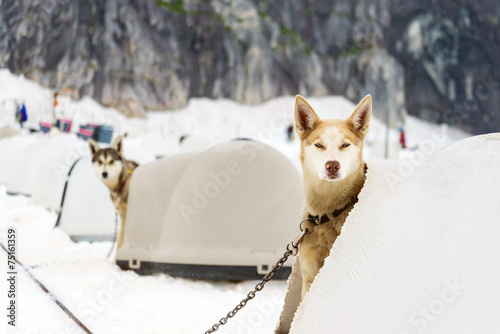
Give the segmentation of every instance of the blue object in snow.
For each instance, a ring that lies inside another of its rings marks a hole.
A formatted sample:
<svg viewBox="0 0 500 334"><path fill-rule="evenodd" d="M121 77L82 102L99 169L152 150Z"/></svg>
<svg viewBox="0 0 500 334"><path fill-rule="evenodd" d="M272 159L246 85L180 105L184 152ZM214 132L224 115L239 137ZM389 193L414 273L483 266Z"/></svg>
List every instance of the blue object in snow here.
<svg viewBox="0 0 500 334"><path fill-rule="evenodd" d="M24 103L23 103L20 109L16 114L16 119L21 122L26 122L28 118L27 115L27 111Z"/></svg>

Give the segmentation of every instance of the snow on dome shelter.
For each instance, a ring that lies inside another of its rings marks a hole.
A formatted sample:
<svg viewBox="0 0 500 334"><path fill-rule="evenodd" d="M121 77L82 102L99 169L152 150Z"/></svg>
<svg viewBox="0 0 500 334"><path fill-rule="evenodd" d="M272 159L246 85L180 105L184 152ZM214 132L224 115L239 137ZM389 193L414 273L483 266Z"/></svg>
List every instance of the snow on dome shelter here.
<svg viewBox="0 0 500 334"><path fill-rule="evenodd" d="M69 235L75 241L79 241L84 240L88 241L111 240L115 232L115 210L110 199L109 190L98 177L94 171L88 151L88 143L80 141L79 142L84 144L86 154L69 166L67 175L64 179L66 182L61 190L62 197L58 197L61 208L56 225ZM125 157L130 160L135 160L139 163L145 163L149 161L153 161L154 157L135 147L129 146L124 146Z"/></svg>
<svg viewBox="0 0 500 334"><path fill-rule="evenodd" d="M275 333L399 333L500 333L498 310L500 303L500 262L498 256L500 252L500 133L468 138L429 155L396 161L369 163L366 182L359 196L359 201L348 216L341 233L303 301L300 296L301 284L299 261L295 262L288 284L288 290L279 325ZM428 152L432 151L433 141L423 142Z"/></svg>
<svg viewBox="0 0 500 334"><path fill-rule="evenodd" d="M123 246L117 250L116 263L123 269L133 269L142 275L160 272L179 277L207 279L239 280L261 278L268 272L282 255L288 242L295 236L303 203L303 187L299 172L287 158L274 148L258 142L246 140L236 140L220 144L204 152L172 156L139 167L134 173L131 183ZM291 268L289 263L274 276L283 279L289 276Z"/></svg>

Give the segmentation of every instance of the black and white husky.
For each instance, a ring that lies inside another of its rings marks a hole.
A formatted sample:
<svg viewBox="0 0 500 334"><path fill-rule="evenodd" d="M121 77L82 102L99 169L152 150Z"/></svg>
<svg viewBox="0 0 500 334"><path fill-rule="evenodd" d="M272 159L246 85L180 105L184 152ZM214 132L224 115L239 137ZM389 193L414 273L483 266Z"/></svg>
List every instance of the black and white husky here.
<svg viewBox="0 0 500 334"><path fill-rule="evenodd" d="M130 179L133 172L138 165L136 162L125 159L123 155L123 145L122 136L117 136L110 148L100 148L97 143L92 139L88 139L93 168L103 183L107 186L110 191L110 196L115 208L118 212L120 216L120 226L117 238L117 247L120 248L123 242L123 235L126 218L127 205L129 190Z"/></svg>

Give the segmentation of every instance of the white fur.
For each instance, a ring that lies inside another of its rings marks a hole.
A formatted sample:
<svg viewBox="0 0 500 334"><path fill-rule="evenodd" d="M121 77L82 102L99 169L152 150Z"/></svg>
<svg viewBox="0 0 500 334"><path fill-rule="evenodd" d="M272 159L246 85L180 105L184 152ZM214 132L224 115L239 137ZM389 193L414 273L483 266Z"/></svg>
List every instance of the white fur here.
<svg viewBox="0 0 500 334"><path fill-rule="evenodd" d="M103 163L101 164L97 161L93 163L93 167L98 176L105 185L112 189L117 187L119 180L121 174L123 170L123 164L121 160L114 160L112 164L110 164L110 161L113 160L109 155L106 160L102 157ZM104 177L102 173L107 172L107 177Z"/></svg>
<svg viewBox="0 0 500 334"><path fill-rule="evenodd" d="M344 136L338 128L334 127L329 127L321 134L320 138L311 145L305 146L305 155L308 159L305 159L306 168L315 171L320 179L330 181L338 181L346 178L350 173L357 172L357 166L359 166L359 152L360 148L355 145ZM338 161L340 164L340 168L336 176L332 178L329 174L325 166L328 161ZM346 143L351 145L343 149L340 147ZM325 148L319 148L314 145L316 144L320 144Z"/></svg>

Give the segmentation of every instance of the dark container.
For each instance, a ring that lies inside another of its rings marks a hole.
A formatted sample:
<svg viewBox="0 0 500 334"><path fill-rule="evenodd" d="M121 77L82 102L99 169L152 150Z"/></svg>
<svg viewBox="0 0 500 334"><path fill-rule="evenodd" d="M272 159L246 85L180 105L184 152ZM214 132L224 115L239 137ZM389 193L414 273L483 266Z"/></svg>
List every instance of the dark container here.
<svg viewBox="0 0 500 334"><path fill-rule="evenodd" d="M77 132L77 137L82 139L86 141L93 136L94 132L93 129L87 129L82 126L83 127L80 127L78 134Z"/></svg>
<svg viewBox="0 0 500 334"><path fill-rule="evenodd" d="M50 123L42 122L40 122L40 131L43 133L48 133L50 131L51 125Z"/></svg>
<svg viewBox="0 0 500 334"><path fill-rule="evenodd" d="M113 127L109 126L99 126L98 131L97 137L97 141L101 143L105 143L110 144L112 139L113 131Z"/></svg>

